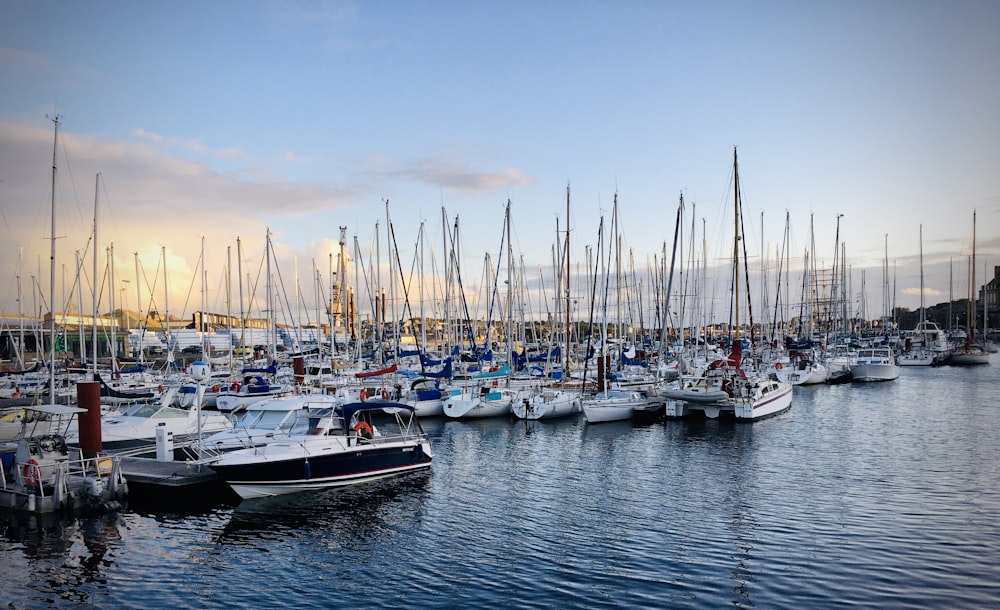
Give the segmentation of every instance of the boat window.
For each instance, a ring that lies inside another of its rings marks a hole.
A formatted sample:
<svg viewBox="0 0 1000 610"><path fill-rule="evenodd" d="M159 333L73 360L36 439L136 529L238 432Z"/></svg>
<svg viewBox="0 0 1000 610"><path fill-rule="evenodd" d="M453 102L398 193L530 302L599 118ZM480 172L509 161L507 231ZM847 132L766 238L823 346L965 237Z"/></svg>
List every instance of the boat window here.
<svg viewBox="0 0 1000 610"><path fill-rule="evenodd" d="M281 411L267 411L262 413L256 427L260 429L271 430L279 429L283 420L285 419L286 413Z"/></svg>
<svg viewBox="0 0 1000 610"><path fill-rule="evenodd" d="M247 429L255 427L257 423L262 417L262 411L249 411L243 415L235 425L235 428L240 429Z"/></svg>
<svg viewBox="0 0 1000 610"><path fill-rule="evenodd" d="M129 408L123 412L123 416L138 417L144 417L146 418L154 416L160 407L159 404L149 403L147 404L138 404Z"/></svg>
<svg viewBox="0 0 1000 610"><path fill-rule="evenodd" d="M189 411L173 407L165 407L155 414L154 418L188 418L188 412Z"/></svg>

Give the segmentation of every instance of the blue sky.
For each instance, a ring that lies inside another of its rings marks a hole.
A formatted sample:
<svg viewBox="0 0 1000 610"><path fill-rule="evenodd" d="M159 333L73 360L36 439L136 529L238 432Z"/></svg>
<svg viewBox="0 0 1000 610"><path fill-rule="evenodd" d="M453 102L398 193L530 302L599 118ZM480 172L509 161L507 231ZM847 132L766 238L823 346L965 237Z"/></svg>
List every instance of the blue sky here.
<svg viewBox="0 0 1000 610"><path fill-rule="evenodd" d="M405 267L409 267L420 221L428 221L428 239L441 250L441 208L461 218L466 274L478 278L485 252L498 253L504 204L511 199L516 250L530 266L549 263L557 216L564 228L566 183L572 184L573 259L581 261L617 191L624 243L634 251L640 269L671 237L679 192L705 220L712 257L728 253L732 148L738 146L749 248L779 252L788 211L793 265L800 265L814 216L819 263L831 265L837 213L852 270L867 269L869 310L881 308L881 268L887 236L897 304L914 308L919 303L918 234L922 223L928 304L947 299L951 265L956 296L964 296L974 210L978 211L977 268L1000 263L1000 189L995 178L1000 137L1000 4L993 2L251 2L7 2L0 5L0 235L0 306L13 312L19 245L27 268L47 286L52 113L63 115L57 193L59 262L72 266L74 250L85 248L93 214L94 174L103 173L101 247L114 240L119 267L134 274L133 251L152 274L162 245L167 248L174 304L185 300L205 235L209 273L218 276L237 235L256 261L269 226L289 277L295 260L304 275L314 258L324 265L343 225L367 250L387 199Z"/></svg>

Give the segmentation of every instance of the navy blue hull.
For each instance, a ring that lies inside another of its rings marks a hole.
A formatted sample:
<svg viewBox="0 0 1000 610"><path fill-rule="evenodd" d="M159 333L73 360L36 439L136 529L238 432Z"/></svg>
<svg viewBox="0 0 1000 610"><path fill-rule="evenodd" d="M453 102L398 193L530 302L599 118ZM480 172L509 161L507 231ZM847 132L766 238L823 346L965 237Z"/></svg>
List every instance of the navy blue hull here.
<svg viewBox="0 0 1000 610"><path fill-rule="evenodd" d="M418 446L369 449L260 463L231 465L215 465L211 466L226 482L233 486L263 484L278 485L287 484L291 486L321 484L327 481L332 485L349 483L353 480L363 480L430 466L431 458Z"/></svg>

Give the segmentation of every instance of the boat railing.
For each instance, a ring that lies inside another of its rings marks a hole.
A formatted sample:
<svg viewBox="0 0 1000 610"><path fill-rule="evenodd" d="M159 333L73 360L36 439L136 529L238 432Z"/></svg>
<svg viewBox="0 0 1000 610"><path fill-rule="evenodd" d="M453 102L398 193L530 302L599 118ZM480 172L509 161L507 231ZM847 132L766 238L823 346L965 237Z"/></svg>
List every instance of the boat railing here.
<svg viewBox="0 0 1000 610"><path fill-rule="evenodd" d="M89 477L96 483L114 488L124 484L126 479L122 473L120 459L108 456L98 456L89 458L82 458L39 463L35 459L24 463L16 463L14 471L16 479L8 482L7 475L4 469L0 469L0 484L4 490L10 490L16 484L42 498L50 497L67 498L69 481L75 478L84 479Z"/></svg>

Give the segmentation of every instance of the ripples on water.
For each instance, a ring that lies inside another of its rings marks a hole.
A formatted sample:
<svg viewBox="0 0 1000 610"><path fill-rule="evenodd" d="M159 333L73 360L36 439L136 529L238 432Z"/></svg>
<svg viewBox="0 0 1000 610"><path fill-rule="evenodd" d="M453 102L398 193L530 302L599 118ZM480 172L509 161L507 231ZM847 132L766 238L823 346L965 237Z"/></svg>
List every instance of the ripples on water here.
<svg viewBox="0 0 1000 610"><path fill-rule="evenodd" d="M624 422L588 426L580 419L550 422L482 421L424 421L436 451L432 471L355 487L207 509L189 514L116 513L97 519L62 520L0 513L3 576L0 597L13 608L82 606L146 608L373 607L723 607L798 608L848 605L885 608L981 608L1000 600L1000 412L996 399L1000 366L975 368L904 369L901 379L891 383L797 388L791 412L753 425L711 421L671 421L642 426Z"/></svg>

